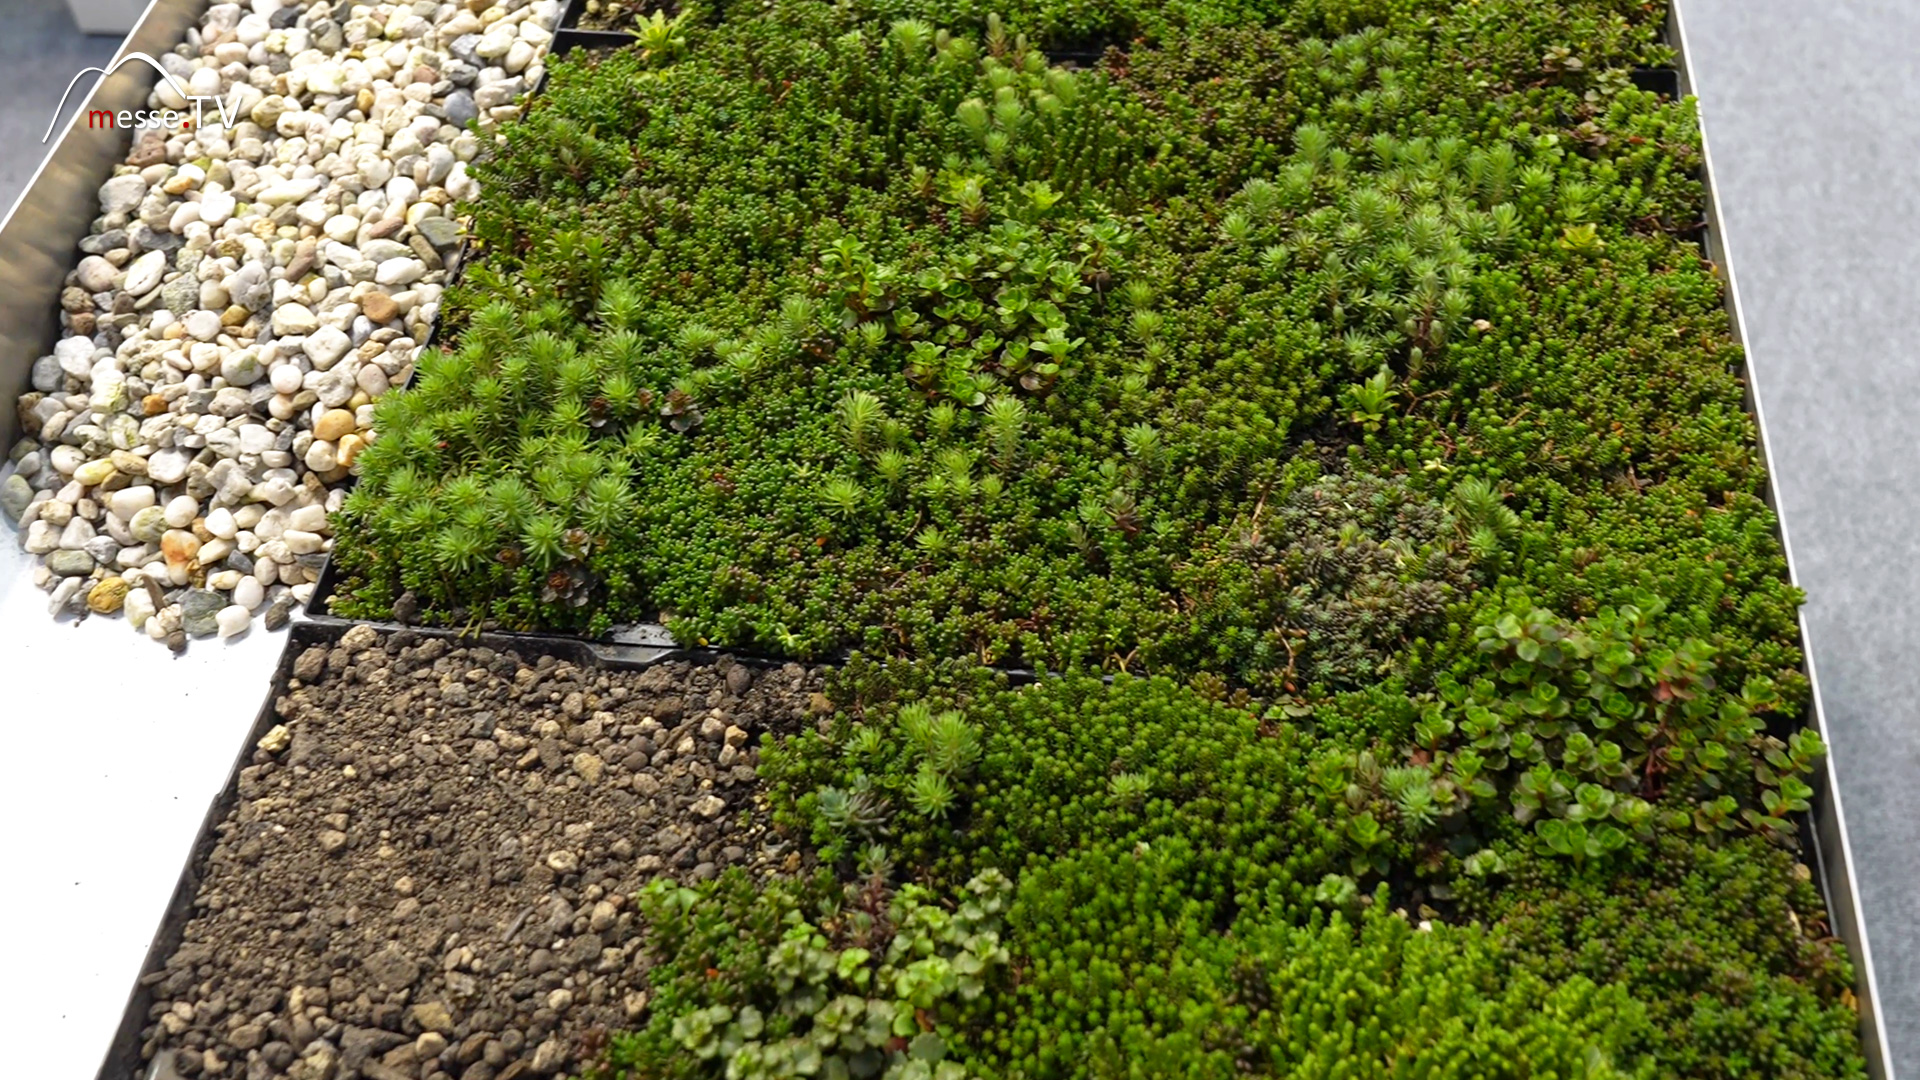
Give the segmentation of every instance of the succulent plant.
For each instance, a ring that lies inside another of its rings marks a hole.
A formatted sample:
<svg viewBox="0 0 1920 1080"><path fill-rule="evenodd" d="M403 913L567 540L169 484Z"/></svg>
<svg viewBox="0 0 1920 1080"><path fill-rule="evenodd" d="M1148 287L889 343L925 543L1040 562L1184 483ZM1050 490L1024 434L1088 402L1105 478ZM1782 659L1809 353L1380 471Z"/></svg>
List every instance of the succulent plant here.
<svg viewBox="0 0 1920 1080"><path fill-rule="evenodd" d="M1844 997L1848 967L1789 863L1821 745L1796 723L1805 703L1793 590L1773 527L1719 280L1694 239L1703 200L1692 106L1633 89L1631 70L1672 62L1653 7L1613 0L1020 1L1011 5L769 3L624 12L634 48L551 60L547 88L471 167L483 193L466 207L478 256L441 299L440 338L408 388L385 396L336 532L342 614L588 634L665 611L679 638L814 658L862 648L826 729L766 746L761 766L776 819L833 880L726 882L652 893L655 1012L608 1060L631 1075L1216 1076L1259 1075L1863 1076ZM950 936L989 871L1010 879L993 949ZM981 663L1069 673L1016 691L968 669Z"/></svg>

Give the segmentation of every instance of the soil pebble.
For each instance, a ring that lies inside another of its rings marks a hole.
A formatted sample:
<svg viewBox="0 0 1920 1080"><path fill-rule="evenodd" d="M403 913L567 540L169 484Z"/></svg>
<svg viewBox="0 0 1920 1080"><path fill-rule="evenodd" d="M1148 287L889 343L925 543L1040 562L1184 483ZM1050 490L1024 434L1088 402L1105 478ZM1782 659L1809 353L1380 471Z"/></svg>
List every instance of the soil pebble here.
<svg viewBox="0 0 1920 1080"><path fill-rule="evenodd" d="M647 999L642 938L631 896L661 875L690 883L738 865L760 875L804 869L801 853L770 827L754 774L758 733L798 731L822 685L822 671L795 664L756 670L671 662L636 671L587 666L402 630L382 635L358 626L335 642L302 649L214 833L180 943L141 983L152 992L141 1049L160 1077L501 1080L572 1075L592 1061L606 1034L640 1023Z"/></svg>

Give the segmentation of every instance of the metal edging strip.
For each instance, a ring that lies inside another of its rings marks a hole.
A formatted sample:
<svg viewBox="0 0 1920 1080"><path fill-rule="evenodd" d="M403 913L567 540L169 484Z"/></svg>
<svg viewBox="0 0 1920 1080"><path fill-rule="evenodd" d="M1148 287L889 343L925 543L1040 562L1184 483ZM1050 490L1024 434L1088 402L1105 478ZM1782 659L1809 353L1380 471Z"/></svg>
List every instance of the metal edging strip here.
<svg viewBox="0 0 1920 1080"><path fill-rule="evenodd" d="M1814 847L1833 930L1846 945L1855 968L1862 1049L1873 1080L1896 1080L1881 1007L1868 933L1859 904L1859 892L1845 820L1832 739L1826 725L1812 643L1803 609L1797 616L1805 669L1809 684L1811 720L1828 748L1814 808ZM1706 118L1700 111L1688 55L1682 10L1685 0L1671 0L1671 43L1675 50L1683 96L1695 97L1695 115L1700 134L1707 217L1707 254L1718 264L1724 276L1726 303L1742 351L1747 401L1767 475L1765 501L1774 510L1777 534L1792 582L1798 584L1786 520L1773 485L1777 472L1766 431L1763 405L1743 314L1727 232L1721 219Z"/></svg>
<svg viewBox="0 0 1920 1080"><path fill-rule="evenodd" d="M84 119L91 110L121 111L144 108L157 75L146 63L121 63L137 52L157 57L179 45L209 0L152 0L106 67L107 71L68 119L15 202L0 222L0 319L0 386L9 398L30 390L29 373L37 359L49 353L59 334L59 297L78 256L78 243L100 211L97 190L127 156L130 134L119 129L95 132ZM0 415L0 435L9 446L21 433L16 407Z"/></svg>

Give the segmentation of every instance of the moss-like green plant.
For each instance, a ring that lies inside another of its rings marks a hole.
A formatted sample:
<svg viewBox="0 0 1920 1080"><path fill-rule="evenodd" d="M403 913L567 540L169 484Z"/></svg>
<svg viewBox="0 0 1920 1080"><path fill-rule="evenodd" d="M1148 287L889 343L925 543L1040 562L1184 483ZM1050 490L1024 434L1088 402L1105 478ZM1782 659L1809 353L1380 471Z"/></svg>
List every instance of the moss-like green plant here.
<svg viewBox="0 0 1920 1080"><path fill-rule="evenodd" d="M1315 736L1297 722L1264 720L1214 680L1186 689L1161 680L1059 678L1024 687L856 661L834 689L859 712L764 750L777 818L812 834L829 858L844 859L848 811L844 778L892 829L860 834L889 848L857 859L948 890L988 869L1018 875L1003 940L1017 977L946 1019L962 1065L985 1075L1301 1075L1392 1076L1417 1066L1443 1076L1528 1076L1550 1067L1587 1077L1730 1076L1740 1063L1790 1076L1860 1076L1840 997L1850 971L1820 925L1819 902L1782 849L1750 833L1720 851L1673 832L1580 862L1535 849L1524 835L1480 846L1453 807L1458 779L1436 763L1390 764L1340 735ZM937 813L919 805L940 764L939 746L978 742L976 765L957 775ZM1767 1046L1742 1047L1722 1037L1743 1022L1766 1030ZM1637 903L1656 913L1636 923Z"/></svg>
<svg viewBox="0 0 1920 1080"><path fill-rule="evenodd" d="M1225 599L1245 590L1243 559L1192 560L1254 534L1332 439L1354 471L1454 499L1465 547L1485 575L1515 575L1571 611L1620 602L1618 586L1652 584L1777 684L1795 694L1790 601L1764 535L1705 514L1661 513L1659 539L1621 536L1647 481L1665 498L1701 502L1756 483L1724 358L1706 345L1677 358L1665 342L1715 340L1713 277L1690 249L1641 224L1687 218L1686 113L1594 74L1660 58L1644 28L1578 11L1585 66L1530 94L1499 94L1459 73L1494 66L1524 83L1545 51L1489 45L1565 33L1567 25L1518 10L1383 4L1374 15L1260 24L1202 3L1172 16L1113 5L1114 26L1190 27L1132 44L1125 71L1053 67L1025 30L1064 27L1043 3L978 35L986 13L945 24L937 6L864 13L791 3L754 16L649 18L642 47L590 67L557 63L551 88L488 164L474 226L486 253L446 302L451 351L423 358L417 385L387 402L342 549L341 611L367 615L411 591L426 621L586 629L667 612L688 639L816 654L851 645L1006 662L1229 670L1252 685L1339 686L1362 671L1302 675L1298 624ZM423 476L521 477L545 506L518 506L485 560L477 530L429 513L386 482L399 467ZM1754 552L1737 587L1756 602L1724 606L1686 546ZM1654 354L1684 387L1670 422L1648 422L1658 396L1618 356ZM578 607L543 602L553 569L573 561L596 582ZM1391 670L1413 672L1425 647L1420 633L1364 646ZM1661 315L1589 319L1639 295ZM553 521L593 542L555 551ZM1569 153L1568 115L1591 157ZM632 491L625 507L605 489L616 477ZM1604 247L1562 241L1587 228ZM1397 551L1431 542L1388 534Z"/></svg>

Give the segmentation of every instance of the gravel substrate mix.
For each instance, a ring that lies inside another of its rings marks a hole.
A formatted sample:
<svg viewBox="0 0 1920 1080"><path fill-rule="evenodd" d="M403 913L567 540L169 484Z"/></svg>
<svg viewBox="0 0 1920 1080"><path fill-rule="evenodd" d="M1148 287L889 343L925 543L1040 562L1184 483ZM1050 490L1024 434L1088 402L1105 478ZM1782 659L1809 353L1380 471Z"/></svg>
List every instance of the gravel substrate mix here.
<svg viewBox="0 0 1920 1080"><path fill-rule="evenodd" d="M179 649L189 636L240 635L262 611L273 629L308 595L333 542L327 514L337 509L357 454L372 439L373 401L408 378L464 236L452 206L475 193L466 166L538 77L560 0L414 0L410 3L256 0L211 5L183 44L157 58L172 78L153 91L152 108L187 109L179 90L220 97L226 111L203 107L200 126L137 132L126 162L99 190L100 209L61 294L62 340L32 368L32 389L17 402L24 437L10 449L0 505L42 563L36 574L54 613L125 613L132 626Z"/></svg>
<svg viewBox="0 0 1920 1080"><path fill-rule="evenodd" d="M154 993L142 1054L163 1058L158 1076L309 1080L491 1080L560 1075L591 1056L604 1032L630 1026L647 1008L630 894L660 875L695 881L734 867L799 870L802 856L765 827L753 777L761 731L792 732L826 706L820 669L670 662L634 672L591 668L482 647L450 647L447 639L353 627L333 646L303 651L268 731L241 772L236 807L221 821L180 946L143 981Z"/></svg>

